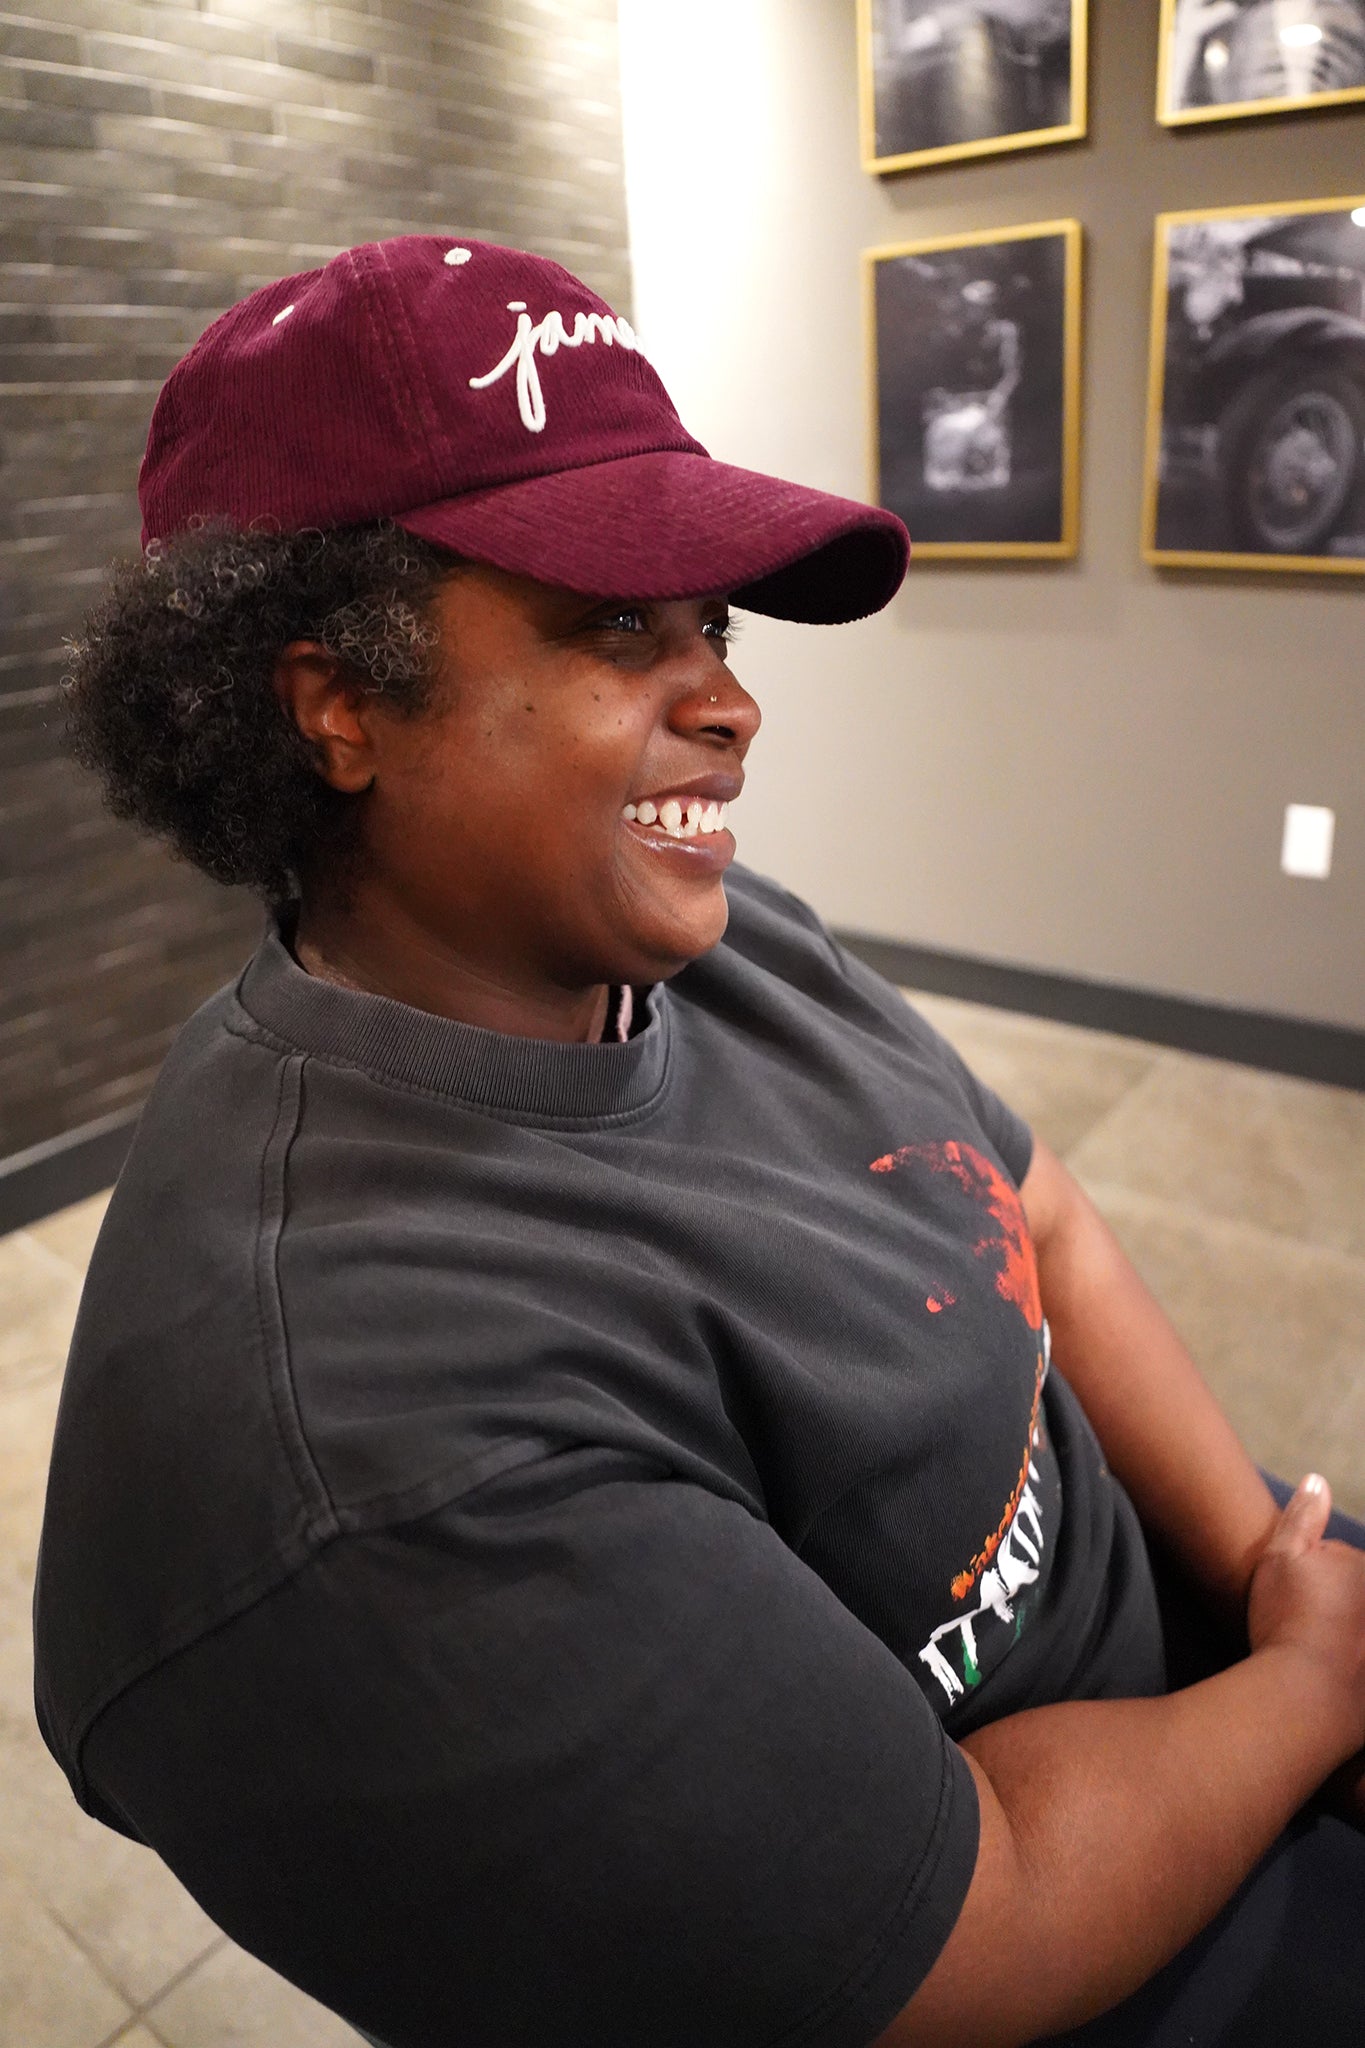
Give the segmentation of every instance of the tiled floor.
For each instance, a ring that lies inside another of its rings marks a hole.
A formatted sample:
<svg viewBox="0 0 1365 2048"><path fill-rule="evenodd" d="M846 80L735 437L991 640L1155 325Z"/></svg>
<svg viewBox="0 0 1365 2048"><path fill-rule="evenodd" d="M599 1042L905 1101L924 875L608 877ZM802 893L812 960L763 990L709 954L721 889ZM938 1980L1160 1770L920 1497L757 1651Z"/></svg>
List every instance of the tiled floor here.
<svg viewBox="0 0 1365 2048"><path fill-rule="evenodd" d="M1326 1471L1343 1506L1365 1514L1365 1095L1274 1077L1121 1039L927 996L918 1004L1080 1176L1167 1307L1258 1459L1292 1479L1313 1465ZM353 2031L225 1939L155 1858L79 1814L32 1721L29 1610L47 1456L71 1322L105 1198L101 1195L0 1241L0 2048L330 2048L356 2048Z"/></svg>

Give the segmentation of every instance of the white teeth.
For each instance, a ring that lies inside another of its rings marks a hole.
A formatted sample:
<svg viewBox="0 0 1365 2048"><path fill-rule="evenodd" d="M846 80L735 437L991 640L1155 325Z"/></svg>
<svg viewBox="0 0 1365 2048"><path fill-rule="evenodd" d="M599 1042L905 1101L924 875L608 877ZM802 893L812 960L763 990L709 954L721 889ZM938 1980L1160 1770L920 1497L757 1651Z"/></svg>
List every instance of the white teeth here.
<svg viewBox="0 0 1365 2048"><path fill-rule="evenodd" d="M657 824L666 835L680 839L692 839L700 835L710 835L725 829L729 804L691 798L667 797L659 805L649 799L625 805L621 814L624 820L648 827Z"/></svg>

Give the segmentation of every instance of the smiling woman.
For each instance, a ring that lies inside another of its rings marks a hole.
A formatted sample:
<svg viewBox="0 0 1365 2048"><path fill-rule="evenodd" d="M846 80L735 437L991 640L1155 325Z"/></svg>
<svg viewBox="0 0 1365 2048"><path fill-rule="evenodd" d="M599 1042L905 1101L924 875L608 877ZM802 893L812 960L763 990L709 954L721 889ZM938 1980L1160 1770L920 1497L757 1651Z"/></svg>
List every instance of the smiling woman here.
<svg viewBox="0 0 1365 2048"><path fill-rule="evenodd" d="M1362 1837L1306 1802L1335 1769L1342 1812L1354 1814L1365 1729L1365 1557L1324 1535L1330 1501L1320 1483L1281 1508L1230 1433L1179 1342L1073 1179L899 994L846 954L805 904L737 866L730 822L760 711L730 667L731 605L832 624L889 603L906 568L907 535L891 514L714 462L685 431L629 327L557 265L493 246L428 236L367 246L255 294L208 329L159 397L141 478L145 547L92 617L68 679L72 743L114 806L267 912L254 956L182 1029L145 1107L90 1264L56 1428L34 1607L39 1724L86 1810L157 1852L233 1938L389 2048L845 2048L1020 2044L1067 2025L1087 2044L1184 2040L1193 1999L1209 2042L1365 2039Z"/></svg>
<svg viewBox="0 0 1365 2048"><path fill-rule="evenodd" d="M150 826L222 882L249 882L269 901L300 898L296 955L311 971L467 1022L548 1039L594 1037L613 984L656 983L717 942L726 922L720 876L735 848L727 829L698 836L623 818L627 804L737 795L759 712L725 666L729 596L793 618L849 619L885 603L905 570L905 531L890 514L711 462L683 428L629 327L558 266L494 247L414 236L360 250L255 294L213 325L169 381L155 412L141 481L147 558L125 570L90 624L67 684L74 751L105 777L113 808Z"/></svg>
<svg viewBox="0 0 1365 2048"><path fill-rule="evenodd" d="M724 597L620 606L473 563L451 571L433 597L435 706L418 722L389 715L379 700L339 690L338 661L322 640L292 641L280 655L275 687L318 756L326 780L364 803L365 870L345 905L329 901L326 874L311 874L295 943L301 963L445 1016L538 1039L600 1038L610 987L664 981L719 941L727 920L721 878L735 850L728 830L685 829L680 809L705 792L735 798L759 710L725 666L729 617ZM639 808L653 809L663 823L647 827Z"/></svg>

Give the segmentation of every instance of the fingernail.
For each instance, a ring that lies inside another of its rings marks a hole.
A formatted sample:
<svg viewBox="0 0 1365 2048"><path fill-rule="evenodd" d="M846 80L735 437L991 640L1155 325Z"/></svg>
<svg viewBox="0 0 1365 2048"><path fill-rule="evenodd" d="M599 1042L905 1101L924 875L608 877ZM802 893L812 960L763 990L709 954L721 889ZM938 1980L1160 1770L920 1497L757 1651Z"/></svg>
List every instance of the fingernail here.
<svg viewBox="0 0 1365 2048"><path fill-rule="evenodd" d="M1307 1494L1314 1496L1320 1495L1325 1491L1326 1482L1322 1475L1315 1473L1310 1473L1304 1477L1301 1483L1301 1490Z"/></svg>

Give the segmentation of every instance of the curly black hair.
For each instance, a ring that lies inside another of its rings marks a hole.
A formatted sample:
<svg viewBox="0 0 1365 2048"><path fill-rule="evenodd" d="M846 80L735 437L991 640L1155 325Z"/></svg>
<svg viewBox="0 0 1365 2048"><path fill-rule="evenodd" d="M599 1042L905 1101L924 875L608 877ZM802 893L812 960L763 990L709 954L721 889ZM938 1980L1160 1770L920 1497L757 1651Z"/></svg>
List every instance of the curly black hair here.
<svg viewBox="0 0 1365 2048"><path fill-rule="evenodd" d="M106 595L87 617L63 678L67 745L74 759L100 775L107 808L169 841L175 857L186 859L224 885L247 885L271 907L299 894L307 878L324 875L329 892L346 902L362 867L358 796L335 790L319 772L320 751L302 735L270 684L277 655L292 639L317 639L398 716L416 718L430 707L435 682L432 598L457 558L384 522L323 532L274 533L205 523L114 568Z"/></svg>

